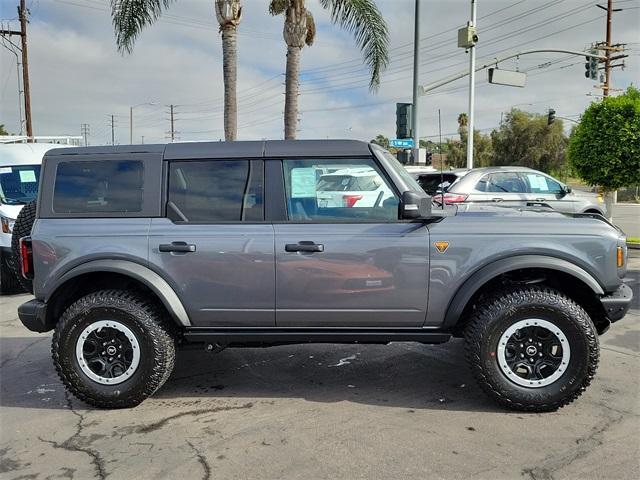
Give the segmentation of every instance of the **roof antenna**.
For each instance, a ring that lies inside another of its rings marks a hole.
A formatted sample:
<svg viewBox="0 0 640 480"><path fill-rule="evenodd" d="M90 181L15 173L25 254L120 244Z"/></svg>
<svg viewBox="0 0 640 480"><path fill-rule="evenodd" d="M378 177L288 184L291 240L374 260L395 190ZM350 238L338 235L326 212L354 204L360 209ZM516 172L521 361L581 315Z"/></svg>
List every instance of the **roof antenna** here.
<svg viewBox="0 0 640 480"><path fill-rule="evenodd" d="M444 193L443 186L444 182L443 177L443 168L442 145L441 121L441 112L438 108L438 115L439 137L439 155L440 163L441 197L441 207L444 211Z"/></svg>

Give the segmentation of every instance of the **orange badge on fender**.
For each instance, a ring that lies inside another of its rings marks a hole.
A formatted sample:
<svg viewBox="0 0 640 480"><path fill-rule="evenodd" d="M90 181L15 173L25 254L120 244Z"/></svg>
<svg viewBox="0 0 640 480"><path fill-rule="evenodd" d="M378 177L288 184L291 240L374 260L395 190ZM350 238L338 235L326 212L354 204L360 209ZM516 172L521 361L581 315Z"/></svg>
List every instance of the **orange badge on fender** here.
<svg viewBox="0 0 640 480"><path fill-rule="evenodd" d="M434 242L434 246L435 246L439 253L443 253L447 250L449 246L449 242L445 241L438 241Z"/></svg>

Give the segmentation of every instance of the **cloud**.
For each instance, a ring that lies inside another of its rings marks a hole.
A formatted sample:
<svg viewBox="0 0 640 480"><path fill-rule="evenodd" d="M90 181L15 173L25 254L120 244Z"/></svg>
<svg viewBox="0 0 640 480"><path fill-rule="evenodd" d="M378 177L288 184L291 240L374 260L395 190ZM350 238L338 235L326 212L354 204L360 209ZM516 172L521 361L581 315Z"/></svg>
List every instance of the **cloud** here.
<svg viewBox="0 0 640 480"><path fill-rule="evenodd" d="M39 0L30 5L29 45L34 125L36 134L79 134L81 123L91 124L91 143L110 143L109 115L115 115L117 143L129 142L129 106L154 101L156 106L141 105L134 110L134 141L165 142L169 125L167 105L175 104L175 123L181 140L222 139L222 81L221 44L212 1L176 0L159 22L143 30L131 55L122 56L116 51L107 0ZM367 140L379 133L395 136L395 101L411 101L412 84L413 0L378 0L391 34L392 61L376 95L368 91L368 73L350 35L334 27L316 0L306 0L318 23L317 43L302 52L299 138L349 137ZM604 37L604 13L589 2L562 0L554 2L486 1L480 2L478 60L532 47L582 49ZM281 138L283 129L285 46L282 37L283 17L269 17L265 2L244 0L244 16L238 35L239 138ZM515 106L542 113L552 106L560 116L578 116L599 91L593 88L594 82L584 78L584 58L555 54L533 54L500 66L529 72L526 89L486 85L486 72L477 74L476 127L487 130L498 125L501 113ZM421 83L430 83L467 67L468 55L456 46L456 29L467 21L469 1L452 0L439 2L423 2L421 19L422 43ZM442 111L444 133L455 133L457 114L467 109L467 79L441 88L420 101L421 136L437 134L437 109ZM640 0L617 1L627 12L614 15L614 41L631 42L626 71L614 70L614 87L624 88L639 77L637 31ZM0 121L14 131L19 129L14 57L4 50L0 55ZM15 16L3 1L2 17Z"/></svg>

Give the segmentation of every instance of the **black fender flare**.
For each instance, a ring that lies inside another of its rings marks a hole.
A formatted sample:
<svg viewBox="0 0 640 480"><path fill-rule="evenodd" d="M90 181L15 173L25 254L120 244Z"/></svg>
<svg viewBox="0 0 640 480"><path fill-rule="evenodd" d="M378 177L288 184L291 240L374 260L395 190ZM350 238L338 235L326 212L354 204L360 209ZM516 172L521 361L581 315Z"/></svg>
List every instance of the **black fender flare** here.
<svg viewBox="0 0 640 480"><path fill-rule="evenodd" d="M469 301L483 285L494 278L504 273L515 270L526 268L542 268L562 272L572 276L589 286L596 296L606 294L599 282L588 272L582 268L564 259L540 255L522 255L514 257L505 258L493 262L481 268L474 273L458 288L447 309L443 325L445 329L454 327L458 321Z"/></svg>
<svg viewBox="0 0 640 480"><path fill-rule="evenodd" d="M162 302L173 319L180 325L187 327L192 326L186 310L180 299L173 288L160 275L148 268L132 261L124 260L93 260L77 266L73 268L57 279L56 283L49 290L49 295L45 298L45 302L48 302L55 292L68 281L83 274L99 272L108 272L121 274L132 278L142 283L155 293Z"/></svg>

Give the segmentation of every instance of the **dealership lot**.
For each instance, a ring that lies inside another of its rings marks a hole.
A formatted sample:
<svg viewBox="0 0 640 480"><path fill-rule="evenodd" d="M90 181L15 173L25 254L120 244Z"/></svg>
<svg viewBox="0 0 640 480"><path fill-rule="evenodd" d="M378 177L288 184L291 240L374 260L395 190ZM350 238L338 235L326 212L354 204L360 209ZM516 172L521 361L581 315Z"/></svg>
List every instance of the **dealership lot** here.
<svg viewBox="0 0 640 480"><path fill-rule="evenodd" d="M573 404L553 414L527 414L502 411L476 387L465 364L461 340L438 346L399 343L388 346L335 345L286 346L263 349L230 349L214 355L199 351L181 351L173 376L157 394L133 410L97 411L66 395L49 358L50 335L36 335L21 327L15 308L29 297L25 295L0 297L0 479L80 478L263 478L521 478L640 478L640 305L640 254L632 253L629 276L634 279L634 305L628 316L602 337L599 375L586 393Z"/></svg>

